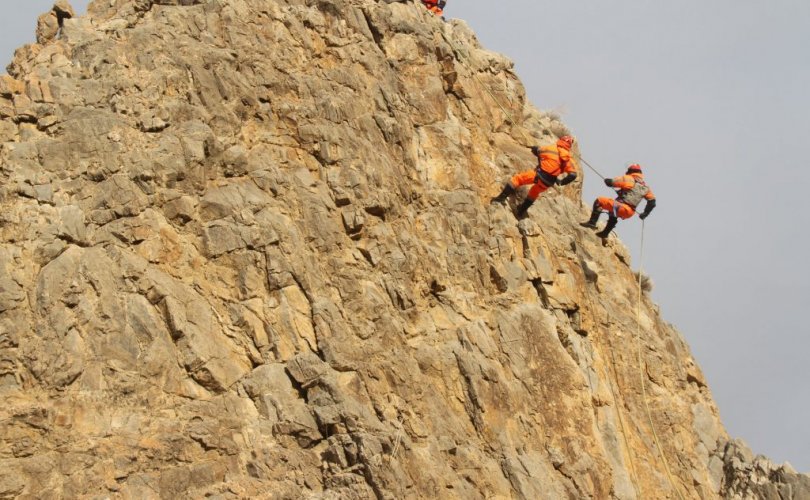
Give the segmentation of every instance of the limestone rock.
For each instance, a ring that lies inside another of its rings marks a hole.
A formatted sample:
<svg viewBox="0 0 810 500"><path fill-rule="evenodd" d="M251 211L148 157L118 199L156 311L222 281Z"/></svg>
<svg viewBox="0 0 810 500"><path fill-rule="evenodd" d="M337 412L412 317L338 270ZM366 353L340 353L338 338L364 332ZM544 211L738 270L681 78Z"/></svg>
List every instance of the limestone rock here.
<svg viewBox="0 0 810 500"><path fill-rule="evenodd" d="M37 23L36 34L37 43L44 44L51 41L55 38L62 26L64 20L75 17L75 13L70 3L66 0L57 0L50 11L39 16Z"/></svg>
<svg viewBox="0 0 810 500"><path fill-rule="evenodd" d="M810 498L810 479L807 475L799 474L788 464L776 465L764 457L760 456L755 457L749 448L739 440L734 440L726 443L723 450L719 450L722 455L723 467L722 485L720 491L721 497L736 500L771 499L777 500L786 498L795 499Z"/></svg>
<svg viewBox="0 0 810 500"><path fill-rule="evenodd" d="M37 23L37 42L20 49L0 82L0 477L1 498L476 498L675 498L675 488L688 498L803 498L808 477L773 464L728 439L706 382L679 333L664 321L646 294L640 304L642 372L637 364L635 283L627 251L617 240L606 247L576 224L587 214L576 186L546 192L519 223L506 207L488 205L503 179L532 161L526 143L550 143L568 130L559 118L532 108L508 58L483 49L463 21L444 22L415 2L363 0L108 0L91 2L86 16L77 17L67 1L59 0ZM656 449L646 405L663 449ZM661 452L673 471L670 484Z"/></svg>
<svg viewBox="0 0 810 500"><path fill-rule="evenodd" d="M36 37L37 43L44 44L54 39L59 31L59 23L56 13L51 11L40 15L37 21Z"/></svg>
<svg viewBox="0 0 810 500"><path fill-rule="evenodd" d="M52 9L61 20L69 18L72 18L76 16L75 12L73 8L68 0L56 0L54 4Z"/></svg>

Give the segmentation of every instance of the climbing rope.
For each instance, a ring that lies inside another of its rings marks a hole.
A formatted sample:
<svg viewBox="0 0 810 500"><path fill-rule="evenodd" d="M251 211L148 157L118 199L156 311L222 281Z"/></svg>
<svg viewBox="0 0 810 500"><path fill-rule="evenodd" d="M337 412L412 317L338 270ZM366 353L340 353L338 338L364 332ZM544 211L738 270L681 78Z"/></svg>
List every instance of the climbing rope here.
<svg viewBox="0 0 810 500"><path fill-rule="evenodd" d="M684 499L674 480L665 454L662 447L656 430L648 400L646 385L645 367L642 356L642 349L640 319L640 314L642 303L642 270L644 250L644 235L645 223L642 219L642 224L637 290L636 327L637 352L639 373L641 384L643 400L649 422L656 446L664 464L669 482L679 499Z"/></svg>
<svg viewBox="0 0 810 500"><path fill-rule="evenodd" d="M642 390L643 398L647 416L651 427L655 443L664 464L669 482L679 499L683 500L683 496L675 483L667 460L657 434L648 401L641 346L640 323L640 312L642 301L642 270L644 242L644 222L642 219L642 226L640 260L637 288L638 288L638 300L636 314L636 336L638 348L638 359ZM473 76L479 85L489 95L492 100L503 112L506 117L514 126L518 126L512 115L499 101L484 82L479 78L477 72L472 72ZM577 156L579 160L598 176L602 179L607 178L581 156ZM627 440L624 422L620 411L617 407L620 423L622 428L626 446L629 454L629 444ZM461 56L465 54L453 43L449 39L445 39L457 55ZM633 476L638 480L634 464L631 458L631 468ZM525 141L526 136L522 128L518 128ZM616 400L611 383L610 389L612 396ZM637 488L636 483L633 488ZM612 354L612 345L610 349Z"/></svg>
<svg viewBox="0 0 810 500"><path fill-rule="evenodd" d="M583 158L580 156L578 156L578 159L601 178L602 178L603 180L607 178L604 176L592 166Z"/></svg>
<svg viewBox="0 0 810 500"><path fill-rule="evenodd" d="M608 368L607 384L611 394L619 421L622 435L630 467L631 483L636 494L636 498L641 498L639 487L638 475L627 435L628 435L620 404L613 386L613 379L618 380L618 373L616 367L616 361L612 345L609 334L606 338L610 355L610 368ZM596 310L591 299L590 294L586 291L586 297L592 315L596 320ZM608 325L610 319L609 310L600 299L600 303L604 309L606 314L606 318ZM596 340L600 337L597 335ZM612 367L612 374L610 369Z"/></svg>
<svg viewBox="0 0 810 500"><path fill-rule="evenodd" d="M643 399L647 415L656 446L663 461L669 482L679 499L684 499L674 480L666 457L659 440L648 401L644 371L640 327L640 313L642 302L642 270L644 246L644 221L642 221L641 244L637 288L636 329L636 337L638 349L638 360ZM488 86L479 78L477 73L473 71L472 75L479 85L489 95L492 100L503 112L506 117L514 126L518 126L512 115L500 102L490 90ZM602 179L607 178L581 156L577 156L579 160L598 176ZM443 37L450 46L459 59L465 54L449 38ZM630 453L629 444L627 440L625 427L621 411L617 408L619 418L626 447ZM638 481L634 464L631 457L631 470L634 477ZM612 384L609 384L612 397L616 401L615 392L614 394ZM525 141L526 136L522 128L518 128ZM633 485L638 495L637 484ZM608 347L612 356L612 346ZM465 56L469 60L469 53ZM614 366L615 370L615 359L613 359Z"/></svg>

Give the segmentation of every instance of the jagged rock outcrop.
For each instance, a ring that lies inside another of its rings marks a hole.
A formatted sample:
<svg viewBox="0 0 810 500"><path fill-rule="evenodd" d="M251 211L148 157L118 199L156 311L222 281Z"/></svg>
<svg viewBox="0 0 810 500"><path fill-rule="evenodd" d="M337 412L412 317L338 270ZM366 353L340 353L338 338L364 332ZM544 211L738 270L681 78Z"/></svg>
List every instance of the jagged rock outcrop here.
<svg viewBox="0 0 810 500"><path fill-rule="evenodd" d="M808 475L799 474L788 464L776 465L763 456L754 456L750 449L738 439L726 443L723 456L724 468L723 486L721 492L722 497L736 500L743 499L763 499L767 500L796 499L810 498L810 479Z"/></svg>
<svg viewBox="0 0 810 500"><path fill-rule="evenodd" d="M533 163L527 146L555 140L565 125L531 107L508 59L481 48L463 21L443 22L414 3L365 0L98 0L79 18L62 1L40 21L37 44L20 48L0 83L0 394L0 498L10 498L633 498L807 498L807 477L752 457L726 435L708 389L683 340L645 295L636 335L636 285L626 249L616 240L606 247L575 223L585 216L578 185L546 193L520 224L504 207L487 205L506 175Z"/></svg>

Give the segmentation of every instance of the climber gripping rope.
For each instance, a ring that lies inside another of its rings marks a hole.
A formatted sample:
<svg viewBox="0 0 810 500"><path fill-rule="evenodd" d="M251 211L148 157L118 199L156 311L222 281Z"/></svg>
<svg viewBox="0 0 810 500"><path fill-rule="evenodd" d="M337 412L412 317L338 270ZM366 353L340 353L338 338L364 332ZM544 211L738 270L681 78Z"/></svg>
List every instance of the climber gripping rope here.
<svg viewBox="0 0 810 500"><path fill-rule="evenodd" d="M646 200L644 212L639 215L640 219L644 220L656 206L656 199L652 191L645 182L641 168L637 163L628 167L625 175L610 179L605 179L605 184L617 190L618 195L615 200L605 197L599 197L594 201L592 214L588 221L581 223L583 227L595 229L598 219L603 211L609 214L606 227L596 235L606 239L617 223L619 218L628 219L636 213L637 206L642 200Z"/></svg>
<svg viewBox="0 0 810 500"><path fill-rule="evenodd" d="M505 203L507 197L515 193L516 189L525 185L532 185L525 199L517 210L517 218L525 217L528 209L536 200L539 195L556 184L563 186L573 182L577 177L577 165L571 153L571 149L574 143L574 138L566 135L562 137L553 145L539 147L535 146L531 148L532 153L538 158L538 164L535 170L518 173L507 183L499 195L491 199L491 203ZM568 174L560 180L559 177L564 174Z"/></svg>

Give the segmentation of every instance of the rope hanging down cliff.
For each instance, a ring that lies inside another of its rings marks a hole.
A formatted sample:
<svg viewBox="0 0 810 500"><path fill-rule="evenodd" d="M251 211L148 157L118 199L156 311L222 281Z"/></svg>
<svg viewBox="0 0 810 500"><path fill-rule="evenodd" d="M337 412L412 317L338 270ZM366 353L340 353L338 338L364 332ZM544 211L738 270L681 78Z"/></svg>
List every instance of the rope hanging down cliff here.
<svg viewBox="0 0 810 500"><path fill-rule="evenodd" d="M648 400L641 347L640 324L640 311L642 303L642 272L644 241L644 221L642 220L641 246L637 288L638 289L636 315L636 337L638 348L638 365L641 382L644 405L656 446L664 464L669 482L679 499L684 499L671 473L668 461L665 455L656 430ZM479 78L477 73L473 71L473 77L485 91L513 125L520 127L514 119L512 115L498 100L483 81ZM450 45L459 60L465 53L451 41L445 37L445 41ZM598 176L602 179L607 179L581 156L577 158ZM525 141L526 136L522 127L518 129ZM469 60L469 53L465 58Z"/></svg>
<svg viewBox="0 0 810 500"><path fill-rule="evenodd" d="M647 416L656 446L663 462L668 479L671 486L680 500L684 499L672 476L668 461L661 444L656 430L648 400L646 385L645 366L642 357L641 328L640 325L640 314L642 303L642 278L644 247L644 235L645 223L642 219L642 226L640 248L639 265L637 285L636 329L636 335L638 366L644 404Z"/></svg>
<svg viewBox="0 0 810 500"><path fill-rule="evenodd" d="M625 423L620 404L613 386L613 379L618 380L617 364L609 334L606 337L608 351L610 355L610 367L608 368L607 385L614 403L615 411L620 423L622 439L623 439L630 467L631 483L636 493L636 497L640 498L638 474L629 443L627 427ZM589 309L596 319L596 310L590 297L590 293L586 293ZM606 313L606 319L605 324L609 323L610 310L602 301L598 299ZM594 342L596 343L600 335L596 335ZM598 419L595 425L599 426Z"/></svg>

